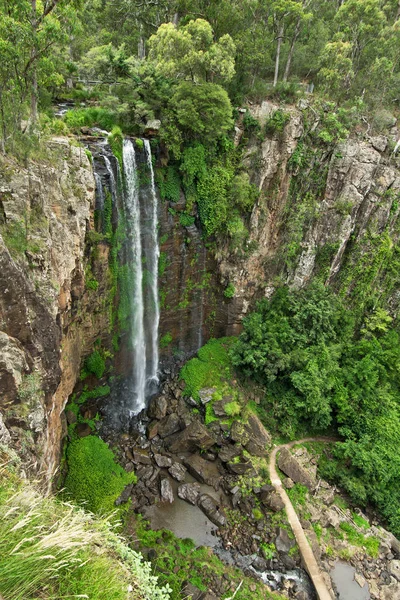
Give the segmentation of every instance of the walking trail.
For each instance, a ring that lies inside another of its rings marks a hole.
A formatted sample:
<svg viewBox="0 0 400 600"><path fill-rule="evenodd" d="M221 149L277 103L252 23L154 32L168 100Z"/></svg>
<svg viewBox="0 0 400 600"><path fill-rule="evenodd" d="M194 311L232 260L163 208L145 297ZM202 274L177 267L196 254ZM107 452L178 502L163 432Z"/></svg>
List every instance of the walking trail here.
<svg viewBox="0 0 400 600"><path fill-rule="evenodd" d="M307 438L285 444L274 448L270 456L269 467L270 478L272 484L280 496L284 504L288 520L298 545L305 569L306 569L314 585L319 600L332 600L332 596L328 589L311 547L307 539L296 512L283 486L276 469L276 455L284 448L290 448L294 445L312 441L336 441L331 438L321 437L316 438Z"/></svg>

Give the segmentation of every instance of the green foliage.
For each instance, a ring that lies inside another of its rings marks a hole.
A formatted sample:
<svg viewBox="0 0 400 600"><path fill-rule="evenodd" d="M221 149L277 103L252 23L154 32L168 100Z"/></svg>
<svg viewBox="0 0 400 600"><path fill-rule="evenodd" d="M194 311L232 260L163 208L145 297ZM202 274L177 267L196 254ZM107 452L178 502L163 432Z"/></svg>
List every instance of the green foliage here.
<svg viewBox="0 0 400 600"><path fill-rule="evenodd" d="M135 141L136 146L139 150L143 150L144 146L144 143L142 139L140 138L136 138Z"/></svg>
<svg viewBox="0 0 400 600"><path fill-rule="evenodd" d="M168 331L165 335L160 338L159 344L160 348L165 348L169 346L172 342L173 341L173 337L171 333L169 332Z"/></svg>
<svg viewBox="0 0 400 600"><path fill-rule="evenodd" d="M258 520L262 520L264 517L264 516L261 510L257 508L253 508L252 512L254 519Z"/></svg>
<svg viewBox="0 0 400 600"><path fill-rule="evenodd" d="M261 126L258 120L252 116L250 112L247 109L246 111L243 118L243 126L245 130L248 134L254 134L252 135L259 133L261 130Z"/></svg>
<svg viewBox="0 0 400 600"><path fill-rule="evenodd" d="M373 558L376 558L378 555L380 542L378 538L371 536L366 536L356 531L356 529L346 522L342 522L340 525L340 529L344 532L347 540L351 544L364 548L369 555Z"/></svg>
<svg viewBox="0 0 400 600"><path fill-rule="evenodd" d="M277 109L268 119L265 125L265 133L270 135L275 133L282 134L286 125L290 120L290 113L285 113L282 109Z"/></svg>
<svg viewBox="0 0 400 600"><path fill-rule="evenodd" d="M230 417L234 417L238 416L241 412L241 405L237 402L235 400L224 405L224 410L226 414Z"/></svg>
<svg viewBox="0 0 400 600"><path fill-rule="evenodd" d="M233 298L235 296L236 290L233 284L233 283L230 282L224 291L224 296L229 299Z"/></svg>
<svg viewBox="0 0 400 600"><path fill-rule="evenodd" d="M271 543L269 544L262 542L261 542L260 546L265 559L268 560L272 559L276 554L276 549L275 544Z"/></svg>
<svg viewBox="0 0 400 600"><path fill-rule="evenodd" d="M95 375L97 379L101 379L104 373L105 369L105 360L103 356L100 351L96 350L90 354L85 360L84 364L84 368L86 372L91 373Z"/></svg>
<svg viewBox="0 0 400 600"><path fill-rule="evenodd" d="M307 501L308 491L307 487L301 484L297 483L291 488L287 492L289 497L292 503L295 507L301 506L305 506Z"/></svg>
<svg viewBox="0 0 400 600"><path fill-rule="evenodd" d="M89 597L94 600L126 600L127 586L133 585L132 600L142 600L145 595L148 600L169 600L168 589L159 587L143 557L129 548L124 540L115 534L107 520L101 520L77 507L64 503L52 496L42 496L26 478L20 477L14 457L2 450L2 467L0 471L0 554L1 590L3 597L18 600L33 600L39 597L48 599L74 597Z"/></svg>
<svg viewBox="0 0 400 600"><path fill-rule="evenodd" d="M168 200L172 202L178 202L180 198L181 188L181 183L178 170L172 165L170 165L164 169L159 169L156 171L157 183L159 187L160 191L161 198L164 200Z"/></svg>
<svg viewBox="0 0 400 600"><path fill-rule="evenodd" d="M187 214L188 213L181 213L180 216L180 224L184 227L189 227L193 225L195 221L195 217L192 216Z"/></svg>
<svg viewBox="0 0 400 600"><path fill-rule="evenodd" d="M68 470L65 482L65 491L68 497L80 504L84 503L87 509L95 513L109 514L115 510L115 501L126 485L136 481L135 473L128 473L115 462L113 453L99 437L89 436L71 442L67 449L67 464Z"/></svg>
<svg viewBox="0 0 400 600"><path fill-rule="evenodd" d="M331 458L320 463L321 476L334 480L346 490L353 501L360 505L373 502L387 519L393 531L398 533L400 524L398 506L400 499L399 475L400 463L396 448L400 442L400 418L397 397L400 382L398 373L393 367L400 358L399 342L400 334L385 311L378 311L366 316L364 326L360 326L354 317L330 291L316 283L308 288L298 291L278 290L271 299L260 302L256 311L244 318L244 330L231 351L233 365L241 367L246 375L258 381L265 388L265 396L261 406L268 424L291 437L299 436L304 431L334 429L341 435L342 441L334 445Z"/></svg>
<svg viewBox="0 0 400 600"><path fill-rule="evenodd" d="M184 395L199 400L198 393L200 389L207 387L219 387L225 378L229 378L231 371L230 361L228 352L233 340L232 338L222 338L211 340L199 350L197 356L186 363L180 373L180 378L184 380L185 384Z"/></svg>
<svg viewBox="0 0 400 600"><path fill-rule="evenodd" d="M107 131L111 131L116 124L116 116L114 112L108 109L97 107L92 107L88 108L83 108L70 110L65 114L64 119L67 126L72 130L78 133L81 127L92 127L96 126Z"/></svg>
<svg viewBox="0 0 400 600"><path fill-rule="evenodd" d="M108 137L108 142L111 148L112 152L117 159L119 163L121 169L123 169L123 136L121 128L118 126L114 125Z"/></svg>

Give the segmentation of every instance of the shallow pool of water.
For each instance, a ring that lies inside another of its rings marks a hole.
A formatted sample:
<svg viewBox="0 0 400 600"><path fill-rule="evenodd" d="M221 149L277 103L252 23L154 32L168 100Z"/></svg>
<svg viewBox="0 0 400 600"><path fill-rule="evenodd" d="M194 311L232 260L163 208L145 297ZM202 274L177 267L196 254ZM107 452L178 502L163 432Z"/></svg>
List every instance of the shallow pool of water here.
<svg viewBox="0 0 400 600"><path fill-rule="evenodd" d="M331 573L331 577L337 591L337 596L338 600L369 600L370 598L369 587L367 581L362 588L354 579L355 570L352 566L345 562L337 561Z"/></svg>
<svg viewBox="0 0 400 600"><path fill-rule="evenodd" d="M153 530L163 529L167 529L173 532L178 538L190 538L195 542L196 546L206 546L213 547L218 543L219 539L216 534L217 528L196 505L194 506L181 499L177 495L177 483L171 481L175 499L173 503L164 502L153 505L146 510L145 515L150 521ZM201 485L201 493L206 493L218 499L218 495L213 488L206 485ZM193 478L187 476L187 482Z"/></svg>

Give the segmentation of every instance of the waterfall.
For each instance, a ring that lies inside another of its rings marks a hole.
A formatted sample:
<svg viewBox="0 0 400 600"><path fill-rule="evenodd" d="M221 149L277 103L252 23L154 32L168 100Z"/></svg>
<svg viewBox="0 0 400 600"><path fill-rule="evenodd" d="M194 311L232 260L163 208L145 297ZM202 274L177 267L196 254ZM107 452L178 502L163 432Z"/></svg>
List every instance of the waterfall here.
<svg viewBox="0 0 400 600"><path fill-rule="evenodd" d="M102 181L100 176L97 172L93 175L95 176L96 192L96 210L102 211L104 208L104 193Z"/></svg>
<svg viewBox="0 0 400 600"><path fill-rule="evenodd" d="M158 204L149 140L144 140L145 163L143 163L143 155L139 155L137 165L134 146L131 141L125 139L123 147L123 161L125 180L125 192L124 197L129 243L129 258L132 262L133 278L132 303L133 386L134 403L131 412L137 415L146 405L146 400L157 389L159 360L158 339L158 331L160 316L158 293L158 263L160 254L158 240ZM139 169L142 173L145 168L149 183L139 183ZM115 178L110 172L110 187L115 186Z"/></svg>
<svg viewBox="0 0 400 600"><path fill-rule="evenodd" d="M158 366L159 362L158 339L158 330L160 317L160 313L158 293L158 266L160 253L158 241L158 204L154 178L154 174L150 144L148 140L144 140L144 145L146 157L147 167L150 174L150 202L146 202L146 206L149 206L150 211L149 236L149 250L146 263L149 274L150 304L151 312L149 337L150 339L150 348L148 376L150 386L158 383Z"/></svg>
<svg viewBox="0 0 400 600"><path fill-rule="evenodd" d="M114 203L116 202L117 194L117 188L116 181L113 169L110 161L108 157L104 156L105 165L108 173L109 174L110 188L113 200L113 204Z"/></svg>
<svg viewBox="0 0 400 600"><path fill-rule="evenodd" d="M125 177L125 206L129 229L130 245L133 267L132 323L133 367L133 390L135 403L132 411L136 414L145 408L146 404L146 350L144 322L143 279L141 229L138 175L135 156L135 152L132 142L124 139L123 150L123 162Z"/></svg>

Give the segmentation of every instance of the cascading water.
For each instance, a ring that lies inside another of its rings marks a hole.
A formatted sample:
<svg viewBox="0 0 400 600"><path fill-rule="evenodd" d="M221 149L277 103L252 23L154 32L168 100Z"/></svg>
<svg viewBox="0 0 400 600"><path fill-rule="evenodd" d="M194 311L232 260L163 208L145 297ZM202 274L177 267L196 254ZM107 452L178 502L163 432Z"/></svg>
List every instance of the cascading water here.
<svg viewBox="0 0 400 600"><path fill-rule="evenodd" d="M104 194L102 181L100 176L97 172L93 175L95 176L96 192L96 209L100 211L104 210Z"/></svg>
<svg viewBox="0 0 400 600"><path fill-rule="evenodd" d="M151 388L158 384L158 370L159 362L158 339L158 330L160 317L160 313L158 293L158 266L160 253L158 241L158 204L154 178L154 172L152 162L151 148L149 140L144 140L144 146L145 150L147 167L150 174L150 201L145 204L149 207L150 217L149 229L148 234L149 240L146 265L149 275L148 279L150 296L150 304L149 308L150 316L150 329L149 333L150 341L150 353L148 353L148 369L147 373L150 393Z"/></svg>
<svg viewBox="0 0 400 600"><path fill-rule="evenodd" d="M115 177L113 169L110 161L108 157L104 156L105 165L108 173L109 175L110 188L113 200L113 202L115 202L117 197L117 186Z"/></svg>
<svg viewBox="0 0 400 600"><path fill-rule="evenodd" d="M125 208L129 231L129 237L133 271L132 318L133 371L133 384L134 404L132 408L132 413L137 414L146 407L146 350L144 322L143 279L140 211L139 194L139 185L134 146L130 140L124 140L123 149L123 162L125 178Z"/></svg>
<svg viewBox="0 0 400 600"><path fill-rule="evenodd" d="M132 313L133 377L133 389L134 403L131 410L131 414L138 414L146 405L146 399L156 391L158 384L159 353L158 348L158 331L160 316L158 293L158 263L160 254L158 240L158 203L155 185L150 144L148 140L144 140L145 164L137 164L133 142L125 140L123 148L123 161L125 180L125 208L130 246L130 258L133 272ZM150 183L139 185L139 170L144 166ZM113 183L110 176L111 187Z"/></svg>

